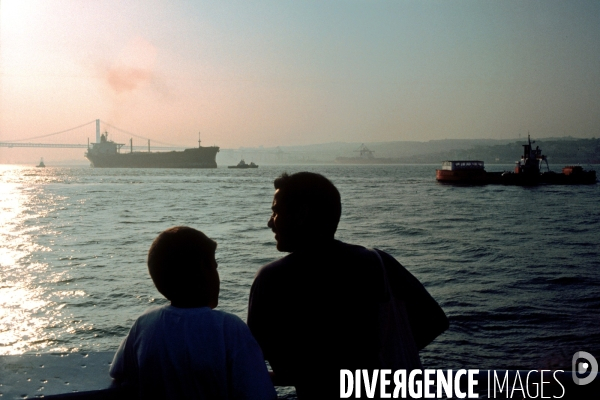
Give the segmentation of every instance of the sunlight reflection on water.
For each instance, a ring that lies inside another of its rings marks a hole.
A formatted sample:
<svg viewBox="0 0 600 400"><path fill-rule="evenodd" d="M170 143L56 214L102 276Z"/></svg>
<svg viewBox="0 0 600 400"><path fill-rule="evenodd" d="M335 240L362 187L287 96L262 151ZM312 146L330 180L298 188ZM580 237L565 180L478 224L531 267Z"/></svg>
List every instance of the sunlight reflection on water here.
<svg viewBox="0 0 600 400"><path fill-rule="evenodd" d="M3 166L0 170L0 241L2 248L0 255L0 354L18 354L33 348L44 349L53 336L48 329L54 324L60 311L55 302L48 299L47 291L39 284L44 281L51 281L56 278L49 275L48 263L31 262L31 255L35 252L52 251L36 243L33 237L39 230L35 222L41 215L30 206L36 203L28 186L29 177L23 175L21 166ZM29 224L27 220L33 220L34 224ZM42 216L47 211L42 210Z"/></svg>

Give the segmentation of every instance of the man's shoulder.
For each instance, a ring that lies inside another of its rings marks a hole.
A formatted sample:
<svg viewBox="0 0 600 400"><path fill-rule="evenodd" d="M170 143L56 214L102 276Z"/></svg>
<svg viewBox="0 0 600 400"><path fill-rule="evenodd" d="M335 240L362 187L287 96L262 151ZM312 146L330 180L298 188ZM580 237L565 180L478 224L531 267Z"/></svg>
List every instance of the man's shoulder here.
<svg viewBox="0 0 600 400"><path fill-rule="evenodd" d="M284 273L290 266L294 264L294 259L296 258L292 252L290 254L264 265L257 270L256 278L265 279L272 276L276 275L280 273Z"/></svg>
<svg viewBox="0 0 600 400"><path fill-rule="evenodd" d="M292 280L306 275L315 274L315 268L318 268L322 272L326 270L335 271L340 268L345 269L347 273L351 270L361 271L366 268L368 269L381 263L372 249L363 246L335 240L331 245L306 251L291 253L281 258L271 262L261 267L258 271L255 277L255 282L267 283L273 281ZM378 250L384 263L388 264L388 259L395 260L386 253Z"/></svg>
<svg viewBox="0 0 600 400"><path fill-rule="evenodd" d="M385 265L390 264L388 263L396 264L400 264L400 262L393 256L385 251L382 250L377 248L373 248L374 252L375 250L379 255Z"/></svg>
<svg viewBox="0 0 600 400"><path fill-rule="evenodd" d="M373 257L374 255L373 249L368 248L361 245L353 244L336 240L330 245L325 247L313 249L307 251L295 253L291 253L281 258L271 262L265 265L259 269L259 273L267 273L274 272L280 269L285 268L298 262L305 262L307 258L317 258L325 256L332 256L367 257ZM381 250L376 250L382 257L393 258L393 257Z"/></svg>
<svg viewBox="0 0 600 400"><path fill-rule="evenodd" d="M359 263L375 264L379 264L379 258L386 262L388 258L394 258L383 251L378 249L365 247L365 246L337 241L336 245L339 256L351 259ZM380 257L377 257L377 252Z"/></svg>
<svg viewBox="0 0 600 400"><path fill-rule="evenodd" d="M340 241L336 241L336 245L340 250L340 251L357 254L366 254L370 253L372 249L370 249L364 246L355 244L348 243Z"/></svg>

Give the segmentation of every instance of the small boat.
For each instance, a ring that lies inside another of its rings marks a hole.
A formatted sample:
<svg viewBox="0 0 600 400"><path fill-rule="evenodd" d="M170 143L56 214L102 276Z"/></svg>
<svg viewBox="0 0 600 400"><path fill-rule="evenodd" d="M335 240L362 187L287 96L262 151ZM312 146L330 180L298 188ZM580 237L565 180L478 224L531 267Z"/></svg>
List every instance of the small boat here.
<svg viewBox="0 0 600 400"><path fill-rule="evenodd" d="M40 162L36 167L40 168L44 168L45 166L43 159L42 157L40 161Z"/></svg>
<svg viewBox="0 0 600 400"><path fill-rule="evenodd" d="M237 168L241 169L254 168L258 168L258 165L253 162L252 162L249 164L247 164L243 159L235 166L228 166L228 168Z"/></svg>
<svg viewBox="0 0 600 400"><path fill-rule="evenodd" d="M453 161L444 161L442 164L442 168L436 170L436 180L440 182L453 183L482 184L487 183L487 175L485 170L483 161L475 160L457 160Z"/></svg>

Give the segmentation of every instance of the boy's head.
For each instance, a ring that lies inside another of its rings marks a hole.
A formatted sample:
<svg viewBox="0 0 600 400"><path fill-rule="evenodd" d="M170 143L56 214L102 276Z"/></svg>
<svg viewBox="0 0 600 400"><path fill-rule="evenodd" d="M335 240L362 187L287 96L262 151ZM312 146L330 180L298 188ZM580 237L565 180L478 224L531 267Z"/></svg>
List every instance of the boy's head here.
<svg viewBox="0 0 600 400"><path fill-rule="evenodd" d="M148 267L150 275L158 291L171 301L172 305L179 307L197 307L208 306L212 308L217 307L220 282L215 257L216 243L201 232L189 227L179 226L165 230L153 241L148 254Z"/></svg>

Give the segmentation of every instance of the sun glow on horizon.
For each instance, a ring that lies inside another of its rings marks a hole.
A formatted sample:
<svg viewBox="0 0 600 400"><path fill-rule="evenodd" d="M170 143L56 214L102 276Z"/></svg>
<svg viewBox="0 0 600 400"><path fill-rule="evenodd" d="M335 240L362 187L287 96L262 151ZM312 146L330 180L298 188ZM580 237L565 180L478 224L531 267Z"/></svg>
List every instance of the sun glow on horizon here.
<svg viewBox="0 0 600 400"><path fill-rule="evenodd" d="M299 145L315 143L490 138L511 138L530 130L550 136L600 137L599 92L590 89L600 85L600 48L600 3L578 0L566 7L561 1L501 2L489 1L440 3L424 2L347 2L333 6L328 4L267 1L252 5L242 1L175 3L162 0L83 2L67 0L4 0L0 5L0 140L19 138L66 129L96 117L143 136L166 142L188 143L200 131L222 148ZM0 162L7 158L0 149Z"/></svg>

